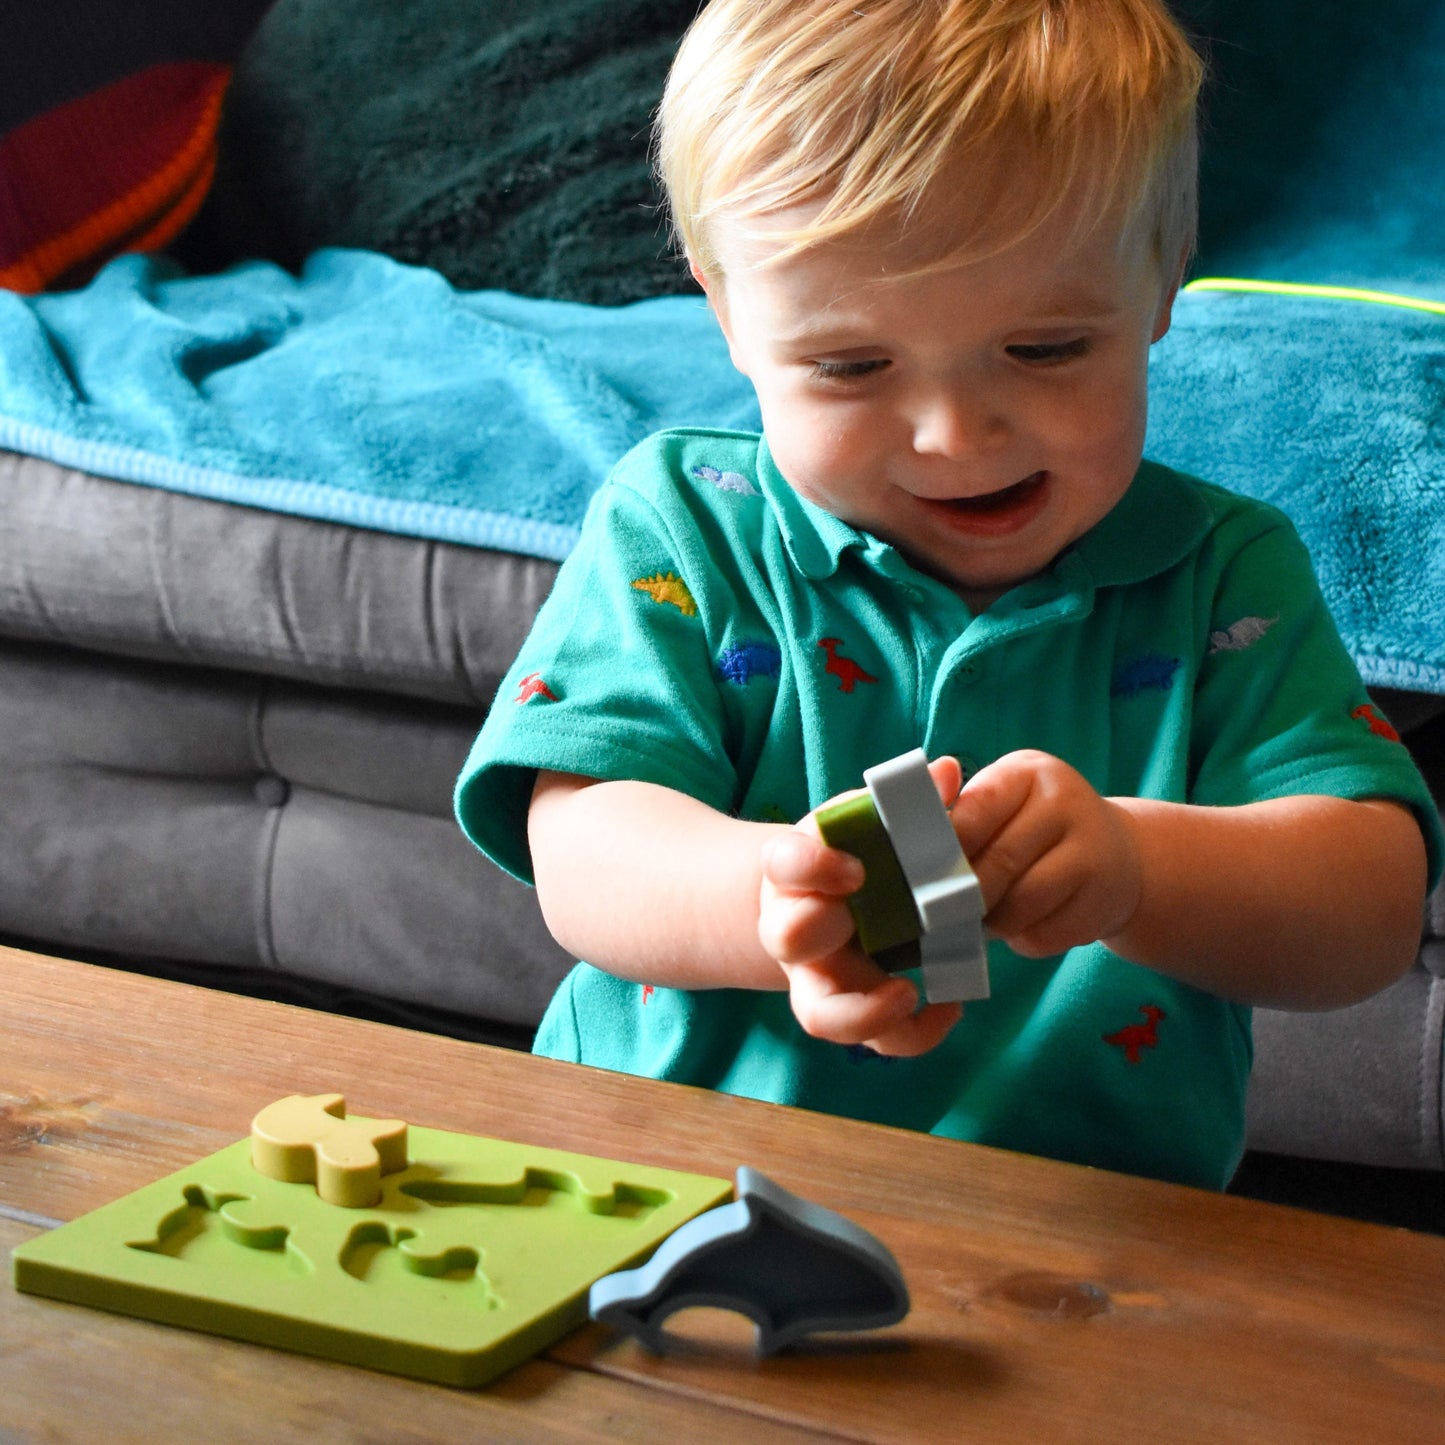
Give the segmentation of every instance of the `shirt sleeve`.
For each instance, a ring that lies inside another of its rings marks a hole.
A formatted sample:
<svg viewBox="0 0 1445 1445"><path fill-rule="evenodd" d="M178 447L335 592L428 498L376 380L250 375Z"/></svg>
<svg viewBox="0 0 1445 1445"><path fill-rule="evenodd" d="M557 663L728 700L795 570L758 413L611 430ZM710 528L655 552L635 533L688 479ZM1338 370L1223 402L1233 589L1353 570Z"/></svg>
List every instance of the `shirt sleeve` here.
<svg viewBox="0 0 1445 1445"><path fill-rule="evenodd" d="M650 463L636 456L625 460L592 501L577 547L565 562L516 661L505 677L458 782L455 803L462 830L496 863L524 881L534 882L525 824L538 768L608 780L633 779L673 787L724 811L732 807L738 783L725 743L725 717L709 639L724 608L706 548L682 496L675 507L659 506L657 486L629 486L629 475Z"/></svg>
<svg viewBox="0 0 1445 1445"><path fill-rule="evenodd" d="M1191 758L1192 800L1203 804L1230 805L1309 793L1356 799L1379 797L1396 800L1415 811L1428 847L1432 887L1439 878L1445 849L1439 814L1407 748L1372 701L1331 617L1305 545L1283 516L1242 544L1220 569L1194 700Z"/></svg>

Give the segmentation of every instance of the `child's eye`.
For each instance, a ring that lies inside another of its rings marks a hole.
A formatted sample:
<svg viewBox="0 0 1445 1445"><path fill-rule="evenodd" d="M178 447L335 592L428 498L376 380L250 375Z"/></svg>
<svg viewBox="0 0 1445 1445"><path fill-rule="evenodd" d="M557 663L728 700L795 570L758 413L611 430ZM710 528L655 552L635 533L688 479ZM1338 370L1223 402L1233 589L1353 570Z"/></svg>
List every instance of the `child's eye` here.
<svg viewBox="0 0 1445 1445"><path fill-rule="evenodd" d="M816 360L811 363L813 375L816 379L828 381L844 381L857 380L880 371L888 366L888 361L884 357L859 360Z"/></svg>
<svg viewBox="0 0 1445 1445"><path fill-rule="evenodd" d="M1008 347L1007 352L1013 358L1032 365L1050 365L1084 356L1090 349L1089 338L1081 337L1064 342L1032 344L1016 344Z"/></svg>

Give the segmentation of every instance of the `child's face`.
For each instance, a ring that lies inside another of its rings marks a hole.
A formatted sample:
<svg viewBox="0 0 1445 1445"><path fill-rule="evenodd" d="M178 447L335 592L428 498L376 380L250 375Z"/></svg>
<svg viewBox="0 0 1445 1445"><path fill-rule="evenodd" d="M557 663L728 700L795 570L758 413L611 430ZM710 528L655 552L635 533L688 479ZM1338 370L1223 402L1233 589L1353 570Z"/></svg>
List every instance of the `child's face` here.
<svg viewBox="0 0 1445 1445"><path fill-rule="evenodd" d="M736 366L754 383L772 456L795 491L848 522L891 542L923 570L949 583L977 608L1037 573L1109 512L1128 489L1143 451L1148 349L1167 329L1178 276L1162 272L1145 235L1121 237L1115 227L1072 241L1061 224L1047 227L987 259L915 276L899 275L909 256L909 245L830 244L764 268L752 265L769 253L766 244L725 231L719 238L720 274L706 283Z"/></svg>

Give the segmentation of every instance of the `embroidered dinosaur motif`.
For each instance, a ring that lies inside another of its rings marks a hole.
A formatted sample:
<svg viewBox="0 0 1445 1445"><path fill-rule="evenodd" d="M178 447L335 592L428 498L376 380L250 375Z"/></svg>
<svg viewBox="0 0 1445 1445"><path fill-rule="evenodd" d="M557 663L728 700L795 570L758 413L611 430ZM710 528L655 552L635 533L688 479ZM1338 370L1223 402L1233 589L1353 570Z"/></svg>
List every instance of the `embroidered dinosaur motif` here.
<svg viewBox="0 0 1445 1445"><path fill-rule="evenodd" d="M840 691L851 694L858 682L877 683L878 679L867 672L853 659L840 655L838 650L843 644L843 640L836 637L827 637L820 640L818 644L827 654L826 671L839 678Z"/></svg>
<svg viewBox="0 0 1445 1445"><path fill-rule="evenodd" d="M632 581L632 588L649 594L657 603L675 605L685 616L695 616L698 610L696 602L686 584L675 572L659 572L651 576Z"/></svg>
<svg viewBox="0 0 1445 1445"><path fill-rule="evenodd" d="M520 679L518 694L514 700L517 704L524 704L537 696L549 701L558 701L557 697L550 689L539 672L534 672Z"/></svg>
<svg viewBox="0 0 1445 1445"><path fill-rule="evenodd" d="M1365 721L1371 733L1397 743L1402 741L1398 731L1384 718L1378 715L1373 705L1364 704L1352 709L1351 718Z"/></svg>
<svg viewBox="0 0 1445 1445"><path fill-rule="evenodd" d="M1111 695L1117 697L1130 697L1145 691L1168 691L1182 659L1152 652L1146 652L1126 662L1115 672L1111 685Z"/></svg>
<svg viewBox="0 0 1445 1445"><path fill-rule="evenodd" d="M1245 616L1226 628L1210 632L1208 656L1223 652L1241 652L1255 644L1279 621L1278 617Z"/></svg>
<svg viewBox="0 0 1445 1445"><path fill-rule="evenodd" d="M692 468L692 475L702 480L710 482L721 490L744 496L761 496L760 492L750 479L742 474L732 471L724 471L708 465L700 465Z"/></svg>
<svg viewBox="0 0 1445 1445"><path fill-rule="evenodd" d="M755 677L779 677L781 672L781 651L773 643L758 641L746 641L727 647L718 657L717 668L720 675L727 681L743 687Z"/></svg>
<svg viewBox="0 0 1445 1445"><path fill-rule="evenodd" d="M1155 1005L1144 1005L1139 1010L1145 1017L1146 1023L1128 1025L1115 1032L1102 1036L1104 1043L1123 1049L1128 1064L1139 1064L1143 1048L1157 1048L1159 1022L1167 1018L1165 1011Z"/></svg>
<svg viewBox="0 0 1445 1445"><path fill-rule="evenodd" d="M642 989L642 997L641 1001L644 1006L650 1002L655 992L655 986L649 983L644 985Z"/></svg>

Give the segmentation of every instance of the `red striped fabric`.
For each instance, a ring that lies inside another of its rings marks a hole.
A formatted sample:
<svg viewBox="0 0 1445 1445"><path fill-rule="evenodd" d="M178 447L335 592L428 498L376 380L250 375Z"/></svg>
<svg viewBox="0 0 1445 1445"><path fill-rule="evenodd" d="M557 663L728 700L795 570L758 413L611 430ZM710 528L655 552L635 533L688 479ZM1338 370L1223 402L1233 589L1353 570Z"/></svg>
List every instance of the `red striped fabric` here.
<svg viewBox="0 0 1445 1445"><path fill-rule="evenodd" d="M196 213L214 173L216 133L231 67L212 62L184 61L153 66L38 115L0 137L0 286L27 292L83 283L104 262L122 251L156 249L168 243Z"/></svg>

